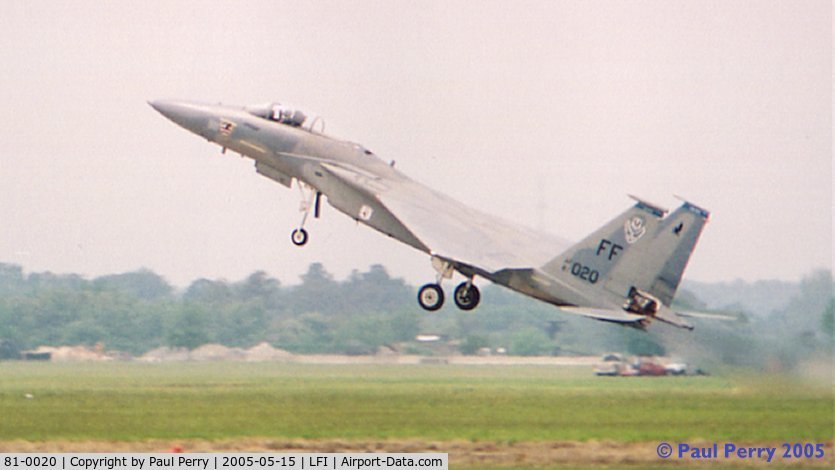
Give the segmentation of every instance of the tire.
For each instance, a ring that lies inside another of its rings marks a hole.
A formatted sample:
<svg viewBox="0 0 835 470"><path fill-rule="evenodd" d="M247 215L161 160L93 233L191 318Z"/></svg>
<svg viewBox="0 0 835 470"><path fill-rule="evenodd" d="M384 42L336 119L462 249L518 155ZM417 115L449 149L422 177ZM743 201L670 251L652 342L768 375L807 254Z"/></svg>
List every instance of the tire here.
<svg viewBox="0 0 835 470"><path fill-rule="evenodd" d="M440 285L430 283L421 287L418 293L418 302L423 309L431 312L439 310L443 306L444 300L444 293Z"/></svg>
<svg viewBox="0 0 835 470"><path fill-rule="evenodd" d="M306 244L308 240L308 234L305 229L302 228L294 230L291 234L291 240L294 245L298 246L302 246Z"/></svg>
<svg viewBox="0 0 835 470"><path fill-rule="evenodd" d="M466 311L469 311L477 307L480 301L480 292L476 285L471 284L467 289L467 283L463 282L457 286L454 293L454 300L459 309Z"/></svg>

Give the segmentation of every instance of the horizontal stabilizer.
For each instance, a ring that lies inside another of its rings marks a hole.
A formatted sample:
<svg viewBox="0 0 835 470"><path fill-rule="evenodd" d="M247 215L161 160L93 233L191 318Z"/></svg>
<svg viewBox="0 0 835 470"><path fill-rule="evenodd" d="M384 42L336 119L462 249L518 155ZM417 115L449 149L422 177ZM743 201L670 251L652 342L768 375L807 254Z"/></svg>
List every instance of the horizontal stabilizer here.
<svg viewBox="0 0 835 470"><path fill-rule="evenodd" d="M559 309L566 312L581 315L599 320L627 324L636 324L648 319L643 315L631 314L622 310L599 308L561 306Z"/></svg>
<svg viewBox="0 0 835 470"><path fill-rule="evenodd" d="M683 320L683 317L690 318L698 318L711 320L734 321L738 320L738 317L723 314L707 313L691 311L674 311L664 306L653 316L659 320L671 324L675 326L692 330L694 327Z"/></svg>
<svg viewBox="0 0 835 470"><path fill-rule="evenodd" d="M684 321L683 317L694 318L700 318L714 320L733 321L738 319L737 317L721 314L694 312L690 311L678 312L662 305L660 309L653 315L643 315L633 314L623 310L601 308L579 307L570 307L564 306L559 308L563 311L588 317L603 321L625 324L631 324L635 326L642 325L653 320L657 320L683 329L694 330L694 326Z"/></svg>
<svg viewBox="0 0 835 470"><path fill-rule="evenodd" d="M657 312L653 316L653 318L677 327L689 330L694 330L693 326L682 319L682 318L678 313L663 305L661 305Z"/></svg>
<svg viewBox="0 0 835 470"><path fill-rule="evenodd" d="M710 313L690 311L680 311L682 312L677 312L679 316L693 318L700 318L714 320L730 321L734 321L739 320L739 317L732 315L726 314Z"/></svg>

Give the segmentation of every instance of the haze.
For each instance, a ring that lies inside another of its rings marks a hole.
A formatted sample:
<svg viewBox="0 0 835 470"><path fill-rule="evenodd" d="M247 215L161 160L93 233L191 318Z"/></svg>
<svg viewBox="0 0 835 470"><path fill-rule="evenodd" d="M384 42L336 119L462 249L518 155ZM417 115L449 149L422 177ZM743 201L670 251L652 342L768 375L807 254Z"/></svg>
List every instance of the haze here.
<svg viewBox="0 0 835 470"><path fill-rule="evenodd" d="M412 177L482 210L577 241L629 206L631 193L673 208L677 193L713 212L684 277L702 281L774 278L794 281L815 268L832 268L832 5L829 1L463 2L50 2L0 1L0 261L20 264L28 271L78 272L88 276L150 268L180 286L200 277L239 279L258 269L293 285L311 262L321 262L339 278L378 262L415 284L435 277L426 255L388 239L325 206L323 218L307 225L312 241L301 250L290 243L289 233L300 221L298 194L255 174L251 161L226 153L173 125L146 104L149 99L175 98L245 104L280 100L324 116L327 132L365 145Z"/></svg>

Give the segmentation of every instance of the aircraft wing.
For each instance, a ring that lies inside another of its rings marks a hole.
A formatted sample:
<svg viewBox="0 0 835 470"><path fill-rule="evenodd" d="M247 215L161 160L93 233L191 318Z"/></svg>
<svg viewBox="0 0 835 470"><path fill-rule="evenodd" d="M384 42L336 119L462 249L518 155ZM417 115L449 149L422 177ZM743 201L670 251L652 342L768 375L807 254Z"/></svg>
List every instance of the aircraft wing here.
<svg viewBox="0 0 835 470"><path fill-rule="evenodd" d="M390 182L388 190L377 193L378 200L384 205L422 242L429 248L432 255L478 268L489 273L495 273L504 269L534 268L544 264L570 245L567 241L554 236L537 232L486 214L463 204L450 197L404 177L400 180Z"/></svg>
<svg viewBox="0 0 835 470"><path fill-rule="evenodd" d="M506 269L534 268L543 265L571 245L568 241L555 236L534 231L471 208L446 195L425 186L397 172L390 176L383 177L365 169L343 162L337 162L299 154L281 153L283 157L315 162L337 177L348 183L361 188L375 198L429 249L431 255L491 273Z"/></svg>
<svg viewBox="0 0 835 470"><path fill-rule="evenodd" d="M399 173L392 177L382 177L374 173L344 162L337 162L297 154L281 153L285 157L315 162L346 182L361 188L374 197L429 249L431 255L493 273L505 269L535 268L544 264L571 245L568 241L555 236L534 231L471 208L446 195L425 186Z"/></svg>

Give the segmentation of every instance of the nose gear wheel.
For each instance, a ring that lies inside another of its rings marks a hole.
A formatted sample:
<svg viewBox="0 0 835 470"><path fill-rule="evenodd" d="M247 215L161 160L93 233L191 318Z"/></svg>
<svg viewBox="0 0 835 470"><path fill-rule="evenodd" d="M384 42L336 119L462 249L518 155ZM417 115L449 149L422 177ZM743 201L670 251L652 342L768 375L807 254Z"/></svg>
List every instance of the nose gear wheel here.
<svg viewBox="0 0 835 470"><path fill-rule="evenodd" d="M308 232L303 228L295 229L291 234L291 240L294 245L298 246L302 246L306 244L308 240Z"/></svg>

